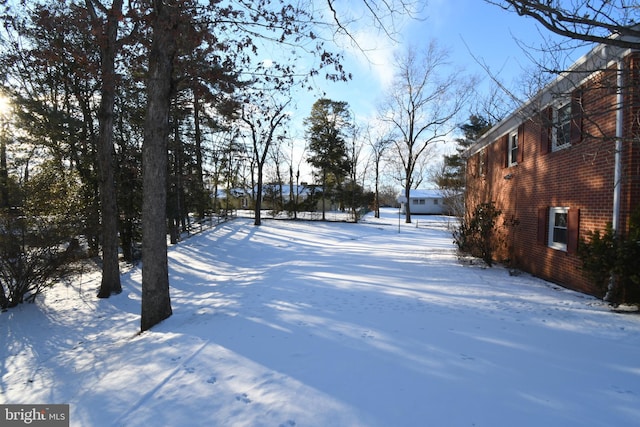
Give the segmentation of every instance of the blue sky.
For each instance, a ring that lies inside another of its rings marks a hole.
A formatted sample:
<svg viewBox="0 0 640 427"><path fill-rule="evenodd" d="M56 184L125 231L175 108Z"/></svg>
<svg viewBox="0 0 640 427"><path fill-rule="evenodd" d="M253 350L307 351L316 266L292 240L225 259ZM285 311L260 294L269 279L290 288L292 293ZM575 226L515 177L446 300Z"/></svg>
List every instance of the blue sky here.
<svg viewBox="0 0 640 427"><path fill-rule="evenodd" d="M331 99L348 101L358 116L365 117L374 114L377 101L383 94L389 79L393 72L392 65L393 50L402 49L407 43L423 47L432 39L436 39L441 45L449 48L452 61L466 70L470 74L474 74L484 79L484 84L489 84L485 72L473 58L471 53L481 59L510 86L522 73L522 69L532 65L518 44L516 38L528 45L539 46L542 41L542 35L549 36L548 31L539 28L533 19L522 17L480 0L429 0L428 5L424 12L424 21L407 20L402 36L402 44L393 44L382 35L367 31L357 34L373 46L379 46L378 52L369 52L366 58L354 49L345 49L348 60L346 65L355 77L349 83L339 83L319 82L321 87Z"/></svg>
<svg viewBox="0 0 640 427"><path fill-rule="evenodd" d="M336 83L317 80L318 92L302 94L292 118L292 127L301 129L303 119L309 115L313 102L324 93L330 99L348 102L358 122L365 123L375 118L378 105L388 87L393 74L393 52L404 49L406 45L425 46L434 38L440 45L449 49L451 61L471 75L480 77L479 92L488 92L490 81L486 73L474 59L471 53L486 64L509 87L513 87L517 79L521 78L524 69L533 65L517 41L530 46L541 46L544 37L553 37L548 31L540 28L533 19L522 17L480 0L429 0L420 20L407 19L397 27L402 31L398 38L400 43L395 43L387 37L374 29L371 21L364 17L349 27L353 34L364 48L370 49L365 55L346 40L339 44L346 58L345 66L353 75L353 79L345 83ZM352 7L353 16L358 16L357 5L363 5L359 0L344 0L336 5L338 13ZM455 148L455 144L438 148L443 152L450 152ZM469 115L465 111L461 116L463 122Z"/></svg>

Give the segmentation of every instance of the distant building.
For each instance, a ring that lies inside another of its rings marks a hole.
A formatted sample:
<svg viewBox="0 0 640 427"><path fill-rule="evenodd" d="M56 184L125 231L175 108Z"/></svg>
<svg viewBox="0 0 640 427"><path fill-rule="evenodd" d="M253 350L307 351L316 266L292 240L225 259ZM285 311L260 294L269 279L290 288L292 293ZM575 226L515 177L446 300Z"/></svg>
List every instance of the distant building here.
<svg viewBox="0 0 640 427"><path fill-rule="evenodd" d="M218 189L216 194L212 196L216 205L216 209L245 209L249 208L249 202L251 198L250 194L247 190L240 188L232 188L228 190L224 189Z"/></svg>
<svg viewBox="0 0 640 427"><path fill-rule="evenodd" d="M411 214L443 214L448 213L448 209L445 203L445 197L442 191L437 189L411 189L409 200ZM407 201L403 191L397 196L397 202L400 203L400 208L402 213L406 213L406 205Z"/></svg>

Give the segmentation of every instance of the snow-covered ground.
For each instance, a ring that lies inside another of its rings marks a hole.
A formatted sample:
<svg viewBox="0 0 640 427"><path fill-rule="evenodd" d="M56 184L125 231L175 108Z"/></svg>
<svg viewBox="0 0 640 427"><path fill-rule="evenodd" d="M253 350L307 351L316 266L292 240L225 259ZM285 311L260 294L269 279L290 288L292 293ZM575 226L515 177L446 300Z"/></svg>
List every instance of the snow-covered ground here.
<svg viewBox="0 0 640 427"><path fill-rule="evenodd" d="M71 426L491 426L640 426L640 315L614 313L600 301L525 275L511 276L505 268L484 269L480 265L459 263L443 217L415 217L419 226L402 223L399 234L397 210L387 210L379 221L369 215L360 224L272 221L255 228L249 219L237 219L169 248L173 316L147 333L138 334L141 272L138 266L123 274L124 293L104 301L94 298L99 281L95 272L88 272L72 283L53 288L34 305L24 305L0 314L0 403L70 403Z"/></svg>

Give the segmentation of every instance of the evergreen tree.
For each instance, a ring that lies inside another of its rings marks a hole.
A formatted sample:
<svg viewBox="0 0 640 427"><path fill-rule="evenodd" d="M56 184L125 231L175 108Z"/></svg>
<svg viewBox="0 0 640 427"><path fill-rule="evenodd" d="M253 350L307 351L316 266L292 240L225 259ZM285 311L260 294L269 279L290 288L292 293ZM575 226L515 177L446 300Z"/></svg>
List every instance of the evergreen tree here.
<svg viewBox="0 0 640 427"><path fill-rule="evenodd" d="M456 148L456 153L449 155L445 155L442 168L435 176L435 181L439 188L443 191L445 199L445 203L451 213L461 217L464 213L464 203L463 194L465 189L466 179L466 160L464 157L464 152L485 132L492 127L490 120L476 114L472 114L469 118L468 122L459 126L465 136L456 140L458 144Z"/></svg>
<svg viewBox="0 0 640 427"><path fill-rule="evenodd" d="M485 118L474 114L469 117L469 122L458 126L464 132L464 137L456 140L458 144L456 148L456 153L444 156L444 162L442 171L436 178L436 183L441 189L455 193L461 193L465 187L466 159L463 157L463 153L484 133L493 125Z"/></svg>
<svg viewBox="0 0 640 427"><path fill-rule="evenodd" d="M101 284L98 294L98 298L107 298L113 294L118 294L122 292L118 256L118 219L117 196L115 177L114 152L114 118L115 100L117 92L117 82L116 59L120 44L118 37L119 22L122 18L123 0L114 0L109 9L97 0L86 0L85 4L89 13L92 31L95 36L100 53L100 104L97 114L99 124L96 138L99 193L100 197L101 230L102 242L102 275ZM104 11L104 17L98 11Z"/></svg>
<svg viewBox="0 0 640 427"><path fill-rule="evenodd" d="M318 172L321 179L323 207L322 214L325 220L325 202L328 192L334 187L344 180L349 172L349 163L346 140L348 135L352 128L352 119L346 102L340 102L322 98L315 102L312 108L310 116L304 122L307 127L307 137L310 154L307 160Z"/></svg>
<svg viewBox="0 0 640 427"><path fill-rule="evenodd" d="M180 10L158 1L153 3L152 42L149 59L149 68L147 80L147 95L148 103L146 112L143 148L143 200L142 219L143 249L141 330L145 331L171 315L172 311L170 299L166 234L167 168L167 147L169 131L169 113L173 89L172 84L174 57L176 53L176 34L178 33Z"/></svg>

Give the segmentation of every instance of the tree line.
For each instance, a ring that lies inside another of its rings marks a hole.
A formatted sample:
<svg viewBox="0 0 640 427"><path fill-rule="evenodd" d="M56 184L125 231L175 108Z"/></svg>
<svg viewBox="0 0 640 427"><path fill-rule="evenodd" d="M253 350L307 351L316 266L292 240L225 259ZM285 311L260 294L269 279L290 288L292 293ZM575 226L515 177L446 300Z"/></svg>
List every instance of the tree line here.
<svg viewBox="0 0 640 427"><path fill-rule="evenodd" d="M193 0L126 2L120 0L48 1L34 2L1 2L2 20L0 62L3 95L11 101L12 113L4 115L0 151L1 292L0 306L6 309L36 295L84 249L101 260L102 276L98 297L105 298L121 292L119 256L130 263L143 256L142 331L171 315L165 236L213 210L211 187L236 185L241 163L248 163L252 181L261 186L263 168L269 156L277 156L272 148L286 140L287 107L293 90L310 88L315 77L336 81L350 79L341 55L329 36L348 29L337 13L325 20L310 4L269 1L202 2ZM382 26L386 15L413 11L410 1L383 2L370 12L374 21ZM272 43L286 47L277 58L265 62L261 49ZM355 195L355 171L343 165L350 178ZM337 6L329 0L325 4L335 13ZM25 276L40 277L22 284Z"/></svg>
<svg viewBox="0 0 640 427"><path fill-rule="evenodd" d="M299 183L300 168L285 152L293 137L287 133L294 92L311 88L316 77L345 82L351 78L339 49L332 43L337 34L349 35L348 20L334 0L322 2L330 16L318 16L311 2L247 1L150 0L139 2L87 0L64 1L42 0L38 2L1 2L2 20L0 62L3 95L12 101L12 114L3 116L0 138L0 308L10 307L36 295L52 282L45 278L65 273L82 247L101 260L102 276L98 297L106 298L121 292L119 254L130 263L143 256L141 330L145 330L171 315L167 259L167 235L174 237L192 221L221 208L217 196L219 188L250 187L254 193L255 224L259 226L266 165L271 162L276 185ZM306 121L307 159L324 196L334 191L342 207L354 210L365 202L379 213L381 172L385 168L406 195L423 182L431 148L449 138L477 83L449 65L449 52L435 41L422 49L412 46L394 57L395 78L379 108L376 123L356 124L347 102L319 98ZM454 194L464 190L464 148L501 117L488 108L462 125L459 152L447 157L436 181ZM379 30L393 34L385 18L414 13L421 2L399 0L363 3ZM564 25L548 9L569 13L558 5L547 2L486 1L527 16L534 13L556 25ZM605 29L585 23L575 28L600 31L598 41L609 41ZM279 56L265 61L264 49L276 44ZM373 182L374 192L364 195L364 176ZM607 16L609 2L604 2L595 20ZM574 34L570 39L592 41L592 32L581 38ZM411 209L407 204L406 221L411 222ZM366 162L361 159L366 150L370 155Z"/></svg>

